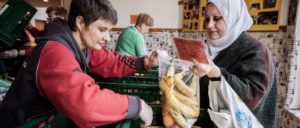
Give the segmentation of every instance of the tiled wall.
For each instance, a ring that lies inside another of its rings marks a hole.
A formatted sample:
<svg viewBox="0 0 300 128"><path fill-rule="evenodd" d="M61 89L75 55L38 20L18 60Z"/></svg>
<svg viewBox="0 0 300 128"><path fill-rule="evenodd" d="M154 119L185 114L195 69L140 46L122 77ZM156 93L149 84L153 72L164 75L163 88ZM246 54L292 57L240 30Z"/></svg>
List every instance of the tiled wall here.
<svg viewBox="0 0 300 128"><path fill-rule="evenodd" d="M296 67L290 59L297 54L297 51L293 50L293 45L300 45L300 41L293 40L293 35L286 32L249 32L252 36L259 40L263 43L266 43L272 52L276 66L277 70L278 82L278 96L277 100L278 104L277 105L280 123L281 128L300 128L299 121L295 116L284 110L284 106L287 93L289 78L288 80L290 69L292 70ZM146 43L149 51L155 50L156 49L160 49L167 50L170 55L176 58L176 51L172 41L172 37L183 37L187 38L198 39L204 41L206 40L206 33L185 33L171 32L173 33L167 32L154 32L146 35L145 36ZM111 40L108 44L108 48L113 50L116 44L117 39L120 33L121 32L112 32L111 36Z"/></svg>

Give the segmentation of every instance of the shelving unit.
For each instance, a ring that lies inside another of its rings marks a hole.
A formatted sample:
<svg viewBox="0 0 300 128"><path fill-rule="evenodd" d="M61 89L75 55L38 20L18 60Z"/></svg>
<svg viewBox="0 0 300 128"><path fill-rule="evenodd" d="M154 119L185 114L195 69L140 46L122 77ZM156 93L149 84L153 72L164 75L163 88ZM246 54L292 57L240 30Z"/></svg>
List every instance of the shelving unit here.
<svg viewBox="0 0 300 128"><path fill-rule="evenodd" d="M207 0L183 0L183 29L182 27L183 32L195 32L202 31L204 30L203 26L204 20L203 13L205 9L206 1Z"/></svg>
<svg viewBox="0 0 300 128"><path fill-rule="evenodd" d="M253 26L248 30L250 31L278 31L279 29L279 21L281 9L281 6L282 0L245 0L246 4L247 4L248 10L254 22ZM207 3L207 0L182 0L183 6L183 22L182 31L185 32L200 32L204 31L204 15L205 7Z"/></svg>
<svg viewBox="0 0 300 128"><path fill-rule="evenodd" d="M253 19L254 22L252 27L251 27L249 31L278 31L279 29L279 21L281 9L281 6L282 0L246 0L247 6L250 14Z"/></svg>

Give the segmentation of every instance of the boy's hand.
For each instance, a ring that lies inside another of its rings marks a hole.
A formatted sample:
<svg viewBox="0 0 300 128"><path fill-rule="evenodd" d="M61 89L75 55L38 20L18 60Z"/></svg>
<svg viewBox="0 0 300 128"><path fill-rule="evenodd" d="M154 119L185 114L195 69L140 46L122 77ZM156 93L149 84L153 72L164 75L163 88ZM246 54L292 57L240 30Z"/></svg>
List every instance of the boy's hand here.
<svg viewBox="0 0 300 128"><path fill-rule="evenodd" d="M148 63L149 65L149 66L153 67L158 65L158 52L157 51L153 51L150 56L149 59Z"/></svg>

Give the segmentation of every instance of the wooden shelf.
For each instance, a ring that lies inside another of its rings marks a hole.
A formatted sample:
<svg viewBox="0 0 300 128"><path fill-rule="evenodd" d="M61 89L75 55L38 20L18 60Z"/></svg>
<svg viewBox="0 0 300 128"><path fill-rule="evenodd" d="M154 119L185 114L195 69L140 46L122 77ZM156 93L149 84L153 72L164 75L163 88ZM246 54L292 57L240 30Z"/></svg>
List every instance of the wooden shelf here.
<svg viewBox="0 0 300 128"><path fill-rule="evenodd" d="M282 0L271 0L273 1L267 0L248 0L248 9L250 14L254 20L254 24L253 25L249 30L250 31L279 31L279 21L281 9L281 6Z"/></svg>
<svg viewBox="0 0 300 128"><path fill-rule="evenodd" d="M183 26L182 31L185 32L196 32L203 31L203 27L204 19L202 15L202 10L205 6L206 4L206 0L182 0L183 2L184 9L183 12Z"/></svg>
<svg viewBox="0 0 300 128"><path fill-rule="evenodd" d="M245 0L248 8L248 10L254 21L254 22L253 26L248 30L250 31L279 31L279 21L281 10L281 6L282 0ZM184 8L183 13L183 26L182 31L185 32L200 32L204 31L204 27L203 29L204 23L203 12L204 12L207 1L205 0L182 0ZM195 13L198 13L196 17L196 19L192 19L195 18Z"/></svg>

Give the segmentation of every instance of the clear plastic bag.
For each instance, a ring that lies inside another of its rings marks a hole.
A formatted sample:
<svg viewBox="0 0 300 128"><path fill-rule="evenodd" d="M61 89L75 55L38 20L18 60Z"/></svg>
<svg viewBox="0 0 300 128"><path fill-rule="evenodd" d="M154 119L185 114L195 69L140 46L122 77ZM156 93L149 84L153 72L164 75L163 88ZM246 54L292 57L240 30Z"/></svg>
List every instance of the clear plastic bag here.
<svg viewBox="0 0 300 128"><path fill-rule="evenodd" d="M190 62L173 58L167 55L167 53L162 53L165 51L160 51L159 58L159 72L160 82L159 86L163 96L163 120L166 127L170 127L175 124L176 124L184 128L190 128L194 124L196 120L199 115L200 109L200 98L199 81L199 77L194 75L191 71L193 64Z"/></svg>

